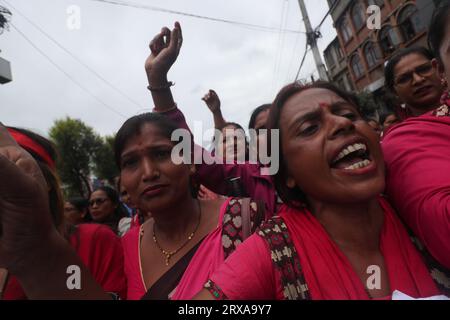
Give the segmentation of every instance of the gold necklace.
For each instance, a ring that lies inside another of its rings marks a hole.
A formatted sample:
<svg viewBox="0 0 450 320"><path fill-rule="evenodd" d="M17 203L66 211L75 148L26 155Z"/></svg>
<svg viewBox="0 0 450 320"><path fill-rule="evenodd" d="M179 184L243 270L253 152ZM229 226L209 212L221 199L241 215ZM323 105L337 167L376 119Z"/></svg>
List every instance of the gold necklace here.
<svg viewBox="0 0 450 320"><path fill-rule="evenodd" d="M192 233L191 232L187 239L179 248L171 251L164 250L160 245L156 237L155 230L155 223L153 226L153 240L157 247L165 257L165 262L167 267L168 266L170 261L170 258L178 252L188 244L189 242L194 236L199 227L201 219L201 208L200 201L198 201L199 211L199 216L197 224L195 228Z"/></svg>

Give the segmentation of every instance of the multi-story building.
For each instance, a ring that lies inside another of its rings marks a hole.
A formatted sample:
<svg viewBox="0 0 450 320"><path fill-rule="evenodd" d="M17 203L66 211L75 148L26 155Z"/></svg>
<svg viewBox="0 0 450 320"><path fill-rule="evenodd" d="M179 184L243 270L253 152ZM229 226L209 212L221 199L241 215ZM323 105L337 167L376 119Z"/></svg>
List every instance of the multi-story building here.
<svg viewBox="0 0 450 320"><path fill-rule="evenodd" d="M360 92L365 91L373 92L377 95L382 94L384 86L384 64L396 50L400 48L414 46L426 46L427 29L434 9L439 2L449 0L327 0L331 9L330 13L337 31L337 38L331 42L324 53L330 78L336 83L346 89L353 89ZM377 5L380 9L381 24L379 28L369 29L366 23L369 16L366 9L371 5Z"/></svg>

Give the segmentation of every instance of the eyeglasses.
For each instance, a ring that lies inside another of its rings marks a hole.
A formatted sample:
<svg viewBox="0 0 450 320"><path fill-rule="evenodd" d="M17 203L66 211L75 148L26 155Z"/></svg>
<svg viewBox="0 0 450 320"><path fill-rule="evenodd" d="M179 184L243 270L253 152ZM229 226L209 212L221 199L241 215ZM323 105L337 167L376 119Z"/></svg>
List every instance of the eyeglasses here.
<svg viewBox="0 0 450 320"><path fill-rule="evenodd" d="M418 66L413 70L406 73L402 74L395 78L395 85L402 86L410 85L413 79L413 75L414 73L422 77L426 77L430 76L433 72L434 68L431 62L429 62Z"/></svg>
<svg viewBox="0 0 450 320"><path fill-rule="evenodd" d="M89 206L92 207L96 204L99 205L100 205L107 201L109 199L107 198L96 198L98 199L93 199L89 201Z"/></svg>

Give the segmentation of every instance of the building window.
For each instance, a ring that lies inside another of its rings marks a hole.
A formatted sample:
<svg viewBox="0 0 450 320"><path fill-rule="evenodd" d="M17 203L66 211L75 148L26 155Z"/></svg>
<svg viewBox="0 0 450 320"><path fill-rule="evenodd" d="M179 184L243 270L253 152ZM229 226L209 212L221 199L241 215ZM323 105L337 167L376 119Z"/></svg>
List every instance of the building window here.
<svg viewBox="0 0 450 320"><path fill-rule="evenodd" d="M416 6L412 5L409 5L403 9L400 14L398 20L398 24L400 28L404 41L407 42L416 36L415 35L425 30L425 28L420 19L418 11Z"/></svg>
<svg viewBox="0 0 450 320"><path fill-rule="evenodd" d="M344 55L340 46L339 45L336 47L336 51L337 55L339 61L343 59Z"/></svg>
<svg viewBox="0 0 450 320"><path fill-rule="evenodd" d="M338 80L337 83L339 88L343 90L347 90L347 88L345 86L343 78L342 78Z"/></svg>
<svg viewBox="0 0 450 320"><path fill-rule="evenodd" d="M393 28L389 25L387 25L380 30L379 35L379 43L385 57L391 54L396 50L396 46L397 46L399 42L396 34Z"/></svg>
<svg viewBox="0 0 450 320"><path fill-rule="evenodd" d="M346 43L351 39L352 35L352 31L349 24L347 19L345 18L341 21L340 28L339 28L341 32L342 37L344 41L344 43Z"/></svg>
<svg viewBox="0 0 450 320"><path fill-rule="evenodd" d="M349 90L349 92L353 90L353 86L351 81L349 80L350 78L348 74L346 73L345 73L343 78L344 80L345 87L348 92Z"/></svg>
<svg viewBox="0 0 450 320"><path fill-rule="evenodd" d="M327 51L324 56L325 56L326 62L326 63L329 67L330 69L334 67L335 66L335 62L333 58L333 56L331 50L329 51Z"/></svg>
<svg viewBox="0 0 450 320"><path fill-rule="evenodd" d="M361 6L359 3L356 3L353 7L351 11L352 19L356 30L359 30L364 26L365 22L365 16Z"/></svg>
<svg viewBox="0 0 450 320"><path fill-rule="evenodd" d="M377 64L377 63L381 58L381 54L380 54L378 49L372 42L368 42L366 46L364 48L364 55L365 57L369 68L371 68Z"/></svg>
<svg viewBox="0 0 450 320"><path fill-rule="evenodd" d="M363 66L362 66L360 58L358 54L355 54L351 59L351 67L354 75L356 79L358 79L363 76L364 72Z"/></svg>

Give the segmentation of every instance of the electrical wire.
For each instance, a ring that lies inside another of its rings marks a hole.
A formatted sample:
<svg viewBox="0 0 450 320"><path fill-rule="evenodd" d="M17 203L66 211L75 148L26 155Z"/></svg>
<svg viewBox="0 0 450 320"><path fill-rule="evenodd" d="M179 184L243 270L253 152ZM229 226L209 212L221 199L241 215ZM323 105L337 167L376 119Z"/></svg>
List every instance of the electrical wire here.
<svg viewBox="0 0 450 320"><path fill-rule="evenodd" d="M294 81L297 81L301 70L303 65L308 51L309 51L308 47L308 43L306 40L305 50L301 63L298 70Z"/></svg>
<svg viewBox="0 0 450 320"><path fill-rule="evenodd" d="M57 64L43 51L38 47L36 46L34 42L29 39L26 35L11 22L10 24L30 45L44 57L56 68L80 88L92 97L98 102L116 114L124 118L128 118L126 116L104 102L96 96L85 87L62 68Z"/></svg>
<svg viewBox="0 0 450 320"><path fill-rule="evenodd" d="M224 19L205 16L173 10L152 6L135 3L128 2L124 2L113 0L88 0L90 1L116 5L120 6L124 6L142 9L179 15L206 20L224 23L244 27L250 27L256 30L262 31L273 32L277 33L281 31L276 28L247 23ZM307 32L296 30L284 29L280 32L291 33L301 33L305 34Z"/></svg>
<svg viewBox="0 0 450 320"><path fill-rule="evenodd" d="M13 9L29 23L48 38L51 41L62 50L83 66L112 89L117 92L125 98L130 102L135 105L141 109L146 108L130 97L124 92L109 81L75 55L69 50L62 45L55 39L48 34L48 33L27 17L21 12L5 0L1 0Z"/></svg>

